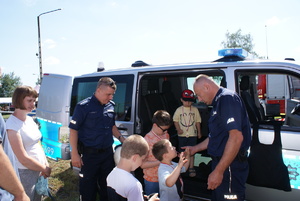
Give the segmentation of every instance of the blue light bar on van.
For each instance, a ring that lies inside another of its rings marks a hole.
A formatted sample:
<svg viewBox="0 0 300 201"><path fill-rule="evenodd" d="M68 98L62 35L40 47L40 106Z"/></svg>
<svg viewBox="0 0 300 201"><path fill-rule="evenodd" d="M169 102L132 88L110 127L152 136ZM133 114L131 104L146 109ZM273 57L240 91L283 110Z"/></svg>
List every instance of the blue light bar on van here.
<svg viewBox="0 0 300 201"><path fill-rule="evenodd" d="M222 49L218 51L218 56L224 56L222 57L229 56L237 56L242 58L246 58L248 56L248 52L245 50L241 48L229 48L225 49Z"/></svg>

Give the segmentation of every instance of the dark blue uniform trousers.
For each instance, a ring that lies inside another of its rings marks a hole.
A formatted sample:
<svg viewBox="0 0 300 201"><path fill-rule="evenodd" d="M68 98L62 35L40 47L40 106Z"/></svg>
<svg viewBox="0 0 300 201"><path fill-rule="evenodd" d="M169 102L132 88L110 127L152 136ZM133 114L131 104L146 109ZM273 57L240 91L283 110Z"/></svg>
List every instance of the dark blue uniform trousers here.
<svg viewBox="0 0 300 201"><path fill-rule="evenodd" d="M107 148L104 152L96 153L84 153L82 156L83 165L80 172L79 187L80 194L81 198L81 201L96 201L97 192L99 192L100 198L101 201L108 201L107 192L107 184L106 179L109 173L111 172L115 165L113 157L113 152L112 148Z"/></svg>
<svg viewBox="0 0 300 201"><path fill-rule="evenodd" d="M231 170L231 193L237 195L237 199L236 200L240 201L244 201L245 199L245 184L247 180L249 170L247 161L241 162L237 160L234 160L230 166ZM229 188L230 178L229 169L227 168L223 176L223 180L220 186L216 188L216 189L212 191L212 201L221 201L228 200L224 198L224 195L229 193ZM212 170L214 170L219 161L220 160L214 159L212 161Z"/></svg>

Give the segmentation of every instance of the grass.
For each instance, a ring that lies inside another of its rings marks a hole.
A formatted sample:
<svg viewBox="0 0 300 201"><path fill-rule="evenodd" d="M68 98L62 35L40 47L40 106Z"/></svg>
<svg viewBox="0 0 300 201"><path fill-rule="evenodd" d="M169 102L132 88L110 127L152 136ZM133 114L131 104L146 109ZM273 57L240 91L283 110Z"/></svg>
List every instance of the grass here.
<svg viewBox="0 0 300 201"><path fill-rule="evenodd" d="M48 159L49 163L52 168L52 172L48 182L50 191L52 195L55 199L57 201L78 201L79 199L78 177L78 176L70 167L70 160L62 160L56 161L58 162ZM46 201L51 201L51 199L47 197L43 200Z"/></svg>

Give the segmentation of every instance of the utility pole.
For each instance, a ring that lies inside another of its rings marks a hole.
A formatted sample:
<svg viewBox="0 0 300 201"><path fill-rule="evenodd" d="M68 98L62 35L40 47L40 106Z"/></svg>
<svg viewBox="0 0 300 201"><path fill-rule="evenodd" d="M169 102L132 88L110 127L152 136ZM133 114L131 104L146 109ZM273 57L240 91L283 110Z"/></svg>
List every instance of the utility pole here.
<svg viewBox="0 0 300 201"><path fill-rule="evenodd" d="M41 13L41 14L37 16L38 32L38 39L39 51L38 55L39 59L39 63L40 75L39 80L41 84L43 74L42 65L42 59L41 44L40 28L40 19L39 21L40 16L46 14L57 11L61 10L60 7L59 9L53 10L47 12Z"/></svg>

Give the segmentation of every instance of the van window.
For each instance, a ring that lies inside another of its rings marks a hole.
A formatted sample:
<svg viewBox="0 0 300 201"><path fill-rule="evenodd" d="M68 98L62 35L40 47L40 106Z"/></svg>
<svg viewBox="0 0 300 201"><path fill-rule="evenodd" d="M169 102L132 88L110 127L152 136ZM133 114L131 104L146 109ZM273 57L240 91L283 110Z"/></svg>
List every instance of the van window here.
<svg viewBox="0 0 300 201"><path fill-rule="evenodd" d="M289 76L288 79L289 79L291 98L300 100L300 79L297 78L293 76Z"/></svg>
<svg viewBox="0 0 300 201"><path fill-rule="evenodd" d="M106 76L111 78L117 83L117 89L113 99L115 103L116 121L130 121L131 117L131 112L133 85L134 75L130 74L131 75ZM70 113L72 117L74 109L77 103L82 100L93 95L96 89L98 81L101 77L97 77L85 77L75 78L74 80L71 98L71 106Z"/></svg>
<svg viewBox="0 0 300 201"><path fill-rule="evenodd" d="M218 85L222 86L222 82L224 82L223 78L225 77L223 76L210 76ZM193 90L193 85L195 81L195 78L197 77L188 77L187 79L187 83L188 89ZM224 85L223 87L225 87Z"/></svg>
<svg viewBox="0 0 300 201"><path fill-rule="evenodd" d="M300 123L300 116L291 115L292 110L300 101L300 78L286 72L271 72L273 73L267 72L266 73L260 72L255 73L253 72L244 72L238 75L239 89L241 93L248 93L252 99L257 108L258 108L261 120L271 120L282 121L284 125L283 129L289 130L289 128L294 127L299 127Z"/></svg>

